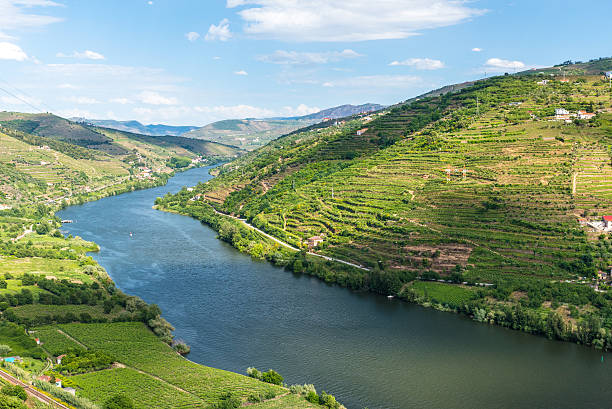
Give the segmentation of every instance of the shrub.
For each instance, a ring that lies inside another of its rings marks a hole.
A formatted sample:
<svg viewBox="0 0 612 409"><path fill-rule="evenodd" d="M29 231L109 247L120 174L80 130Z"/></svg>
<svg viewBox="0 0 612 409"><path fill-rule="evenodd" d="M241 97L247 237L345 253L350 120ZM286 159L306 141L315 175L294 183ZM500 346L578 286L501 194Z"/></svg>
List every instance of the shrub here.
<svg viewBox="0 0 612 409"><path fill-rule="evenodd" d="M104 405L104 409L133 409L134 407L133 401L128 397L122 394L117 394L107 400Z"/></svg>
<svg viewBox="0 0 612 409"><path fill-rule="evenodd" d="M284 378L274 370L270 369L269 371L263 373L261 377L261 380L268 383L276 385L282 385Z"/></svg>
<svg viewBox="0 0 612 409"><path fill-rule="evenodd" d="M227 393L221 397L221 400L215 405L215 409L236 409L240 407L241 407L242 403L240 399L234 396L230 393Z"/></svg>
<svg viewBox="0 0 612 409"><path fill-rule="evenodd" d="M309 402L314 404L318 404L319 402L319 397L316 392L312 391L310 391L306 396L306 400Z"/></svg>
<svg viewBox="0 0 612 409"><path fill-rule="evenodd" d="M253 367L249 367L246 372L249 377L260 380L262 379L262 375L260 371Z"/></svg>
<svg viewBox="0 0 612 409"><path fill-rule="evenodd" d="M18 385L13 386L11 385L4 385L0 390L1 393L8 396L12 396L18 398L23 401L27 400L28 395L27 394L24 388Z"/></svg>
<svg viewBox="0 0 612 409"><path fill-rule="evenodd" d="M0 409L29 409L24 405L21 400L15 397L11 396L4 395L0 395Z"/></svg>
<svg viewBox="0 0 612 409"><path fill-rule="evenodd" d="M340 405L336 400L336 399L333 395L327 394L324 390L320 395L319 399L319 403L331 409L339 409Z"/></svg>
<svg viewBox="0 0 612 409"><path fill-rule="evenodd" d="M11 351L11 347L7 345L0 345L0 356L5 356L9 355Z"/></svg>

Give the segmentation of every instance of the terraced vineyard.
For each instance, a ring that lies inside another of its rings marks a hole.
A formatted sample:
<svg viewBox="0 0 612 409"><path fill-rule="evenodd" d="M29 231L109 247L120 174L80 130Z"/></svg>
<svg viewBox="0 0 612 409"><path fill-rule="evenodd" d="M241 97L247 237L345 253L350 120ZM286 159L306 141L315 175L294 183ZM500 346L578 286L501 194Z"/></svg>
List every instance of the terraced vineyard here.
<svg viewBox="0 0 612 409"><path fill-rule="evenodd" d="M193 215L220 229L221 237L253 254L254 246L244 242L244 232L228 233L227 221L206 211L209 206L244 218L253 225L291 245L305 249L308 237L321 236L324 243L314 249L317 253L364 266L373 272L351 271L303 254L291 256L269 253L264 256L278 264L354 288L363 288L422 302L427 300L471 314L478 308L511 315L518 304L534 309L529 332L545 332L542 322L550 313L566 317L564 339L577 332L576 322L595 316L600 325L612 330L612 313L609 286L595 279L596 272L612 265L611 241L608 234L592 234L577 222L585 215L591 222L612 211L612 113L611 96L601 75L572 76L570 83L552 80L543 85L537 83L546 77L528 74L493 78L475 83L454 93L425 97L384 110L373 120L353 121L340 128L316 129L284 137L222 168L218 177L194 190L158 200L158 207ZM405 285L416 280L440 279L448 281L454 278L457 282L489 284L474 299L447 292L426 293L420 285ZM590 121L555 121L555 108L599 113ZM530 295L520 302L510 296L514 291L526 291ZM514 318L499 320L500 324L514 327ZM569 309L580 308L572 315L579 320L569 320ZM579 301L568 293L580 293ZM589 278L578 286L579 277Z"/></svg>
<svg viewBox="0 0 612 409"><path fill-rule="evenodd" d="M115 323L113 324L83 324L61 325L60 329L89 347L104 351L115 357L119 362L158 378L199 398L208 403L214 403L225 393L230 391L239 396L246 398L251 394L273 391L278 395L285 391L281 388L233 373L206 367L193 363L183 358L162 342L150 331L144 325L137 323Z"/></svg>

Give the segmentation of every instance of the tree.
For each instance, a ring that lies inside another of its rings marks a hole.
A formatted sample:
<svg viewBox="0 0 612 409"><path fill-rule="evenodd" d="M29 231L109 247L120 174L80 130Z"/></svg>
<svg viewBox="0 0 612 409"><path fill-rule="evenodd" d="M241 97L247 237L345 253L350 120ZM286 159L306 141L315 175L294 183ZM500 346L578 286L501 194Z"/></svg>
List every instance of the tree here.
<svg viewBox="0 0 612 409"><path fill-rule="evenodd" d="M27 400L27 394L24 388L18 385L4 385L0 390L1 393L8 396L12 396L17 398L23 401Z"/></svg>
<svg viewBox="0 0 612 409"><path fill-rule="evenodd" d="M11 350L12 350L10 346L6 345L0 345L0 356L6 356L10 354Z"/></svg>
<svg viewBox="0 0 612 409"><path fill-rule="evenodd" d="M106 401L104 405L104 409L134 409L134 404L132 400L128 397L122 394L118 394L113 396Z"/></svg>
<svg viewBox="0 0 612 409"><path fill-rule="evenodd" d="M20 399L12 396L8 396L6 395L0 394L0 409L29 409L24 405Z"/></svg>
<svg viewBox="0 0 612 409"><path fill-rule="evenodd" d="M273 384L277 385L281 385L284 379L282 376L275 371L271 369L268 371L263 373L262 376L262 381Z"/></svg>

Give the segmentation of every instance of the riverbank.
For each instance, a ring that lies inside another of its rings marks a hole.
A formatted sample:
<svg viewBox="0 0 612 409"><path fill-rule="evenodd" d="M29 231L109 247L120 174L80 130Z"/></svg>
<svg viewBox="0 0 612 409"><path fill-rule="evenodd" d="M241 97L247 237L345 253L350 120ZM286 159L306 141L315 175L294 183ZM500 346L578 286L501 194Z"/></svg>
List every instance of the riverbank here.
<svg viewBox="0 0 612 409"><path fill-rule="evenodd" d="M612 349L612 333L602 326L602 322L592 315L581 321L574 318L576 314L563 314L563 307L558 305L558 310L548 312L525 303L512 304L493 302L495 293L503 290L496 283L485 284L465 280L460 270L445 280L432 271L422 275L407 272L401 278L384 270L384 262L376 268L368 269L345 260L340 261L304 250L299 250L289 244L273 238L241 219L225 215L204 202L193 200L187 190L169 197L158 198L155 208L193 217L217 231L220 239L257 259L265 260L290 271L314 276L326 282L359 291L365 290L443 311L462 314L478 322L496 325L537 335L553 340L567 341L589 346L605 351ZM601 296L587 286L573 286L572 291L594 301ZM559 283L549 283L550 287L556 292L565 291L569 287Z"/></svg>
<svg viewBox="0 0 612 409"><path fill-rule="evenodd" d="M155 198L178 192L185 186L193 186L210 178L205 168L179 174L165 186L126 194L66 209L58 215L78 222L64 227L65 232L85 237L100 244L102 251L92 256L105 267L122 290L160 306L166 318L176 326L175 335L192 346L190 360L241 374L249 365L264 370L272 367L284 376L287 383L310 383L333 394L349 408L375 407L381 409L498 407L506 404L518 409L545 403L559 408L598 407L607 395L599 392L609 366L600 363L601 355L592 350L567 343L554 343L519 332L477 323L460 316L444 313L361 291L349 291L305 274L287 273L267 262L260 262L217 238L218 233L193 218L152 209ZM559 373L568 374L554 385L549 382ZM492 394L482 394L482 390L496 391ZM560 389L568 393L554 393Z"/></svg>
<svg viewBox="0 0 612 409"><path fill-rule="evenodd" d="M246 402L257 403L255 407L268 408L286 401L298 408L311 406L300 393L289 396L287 388L270 384L238 374L193 363L177 354L179 342L173 342L171 331L175 329L163 318L159 307L120 290L106 270L88 254L96 255L101 247L74 235L62 234L59 230L86 222L87 218L50 217L55 210L68 211L75 205L82 207L130 194L140 194L148 189L164 187L179 171L145 180L122 180L84 194L61 198L55 202L0 212L0 306L3 319L0 329L0 344L9 344L13 353L20 355L13 374L26 383L34 382L35 388L78 409L100 408L109 397L122 392L134 401L136 408L174 408L181 403L194 408L208 408L212 405L241 405ZM77 367L67 372L54 359L76 349L78 357L84 350L111 355L115 363L112 367L82 370ZM67 391L39 380L40 375L63 380L64 386L76 389L77 398L72 399ZM60 220L70 220L75 222L61 226ZM12 233L17 230L24 230L32 234ZM55 362L52 366L44 365L46 360ZM196 171L195 167L183 170Z"/></svg>

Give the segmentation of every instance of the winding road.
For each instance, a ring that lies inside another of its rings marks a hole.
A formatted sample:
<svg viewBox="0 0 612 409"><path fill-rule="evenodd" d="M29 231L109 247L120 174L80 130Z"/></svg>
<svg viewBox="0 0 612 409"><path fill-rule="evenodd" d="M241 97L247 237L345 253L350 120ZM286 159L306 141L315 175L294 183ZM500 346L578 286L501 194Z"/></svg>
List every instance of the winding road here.
<svg viewBox="0 0 612 409"><path fill-rule="evenodd" d="M243 223L247 228L251 229L272 240L278 244L291 250L298 252L301 250L295 247L272 236L258 228L248 223L246 219L239 218L235 216L230 215L217 211L212 205L211 208L216 214L234 219ZM330 261L337 262L343 264L365 271L371 271L371 269L360 265L343 260L315 253L311 251L306 254L324 259Z"/></svg>

